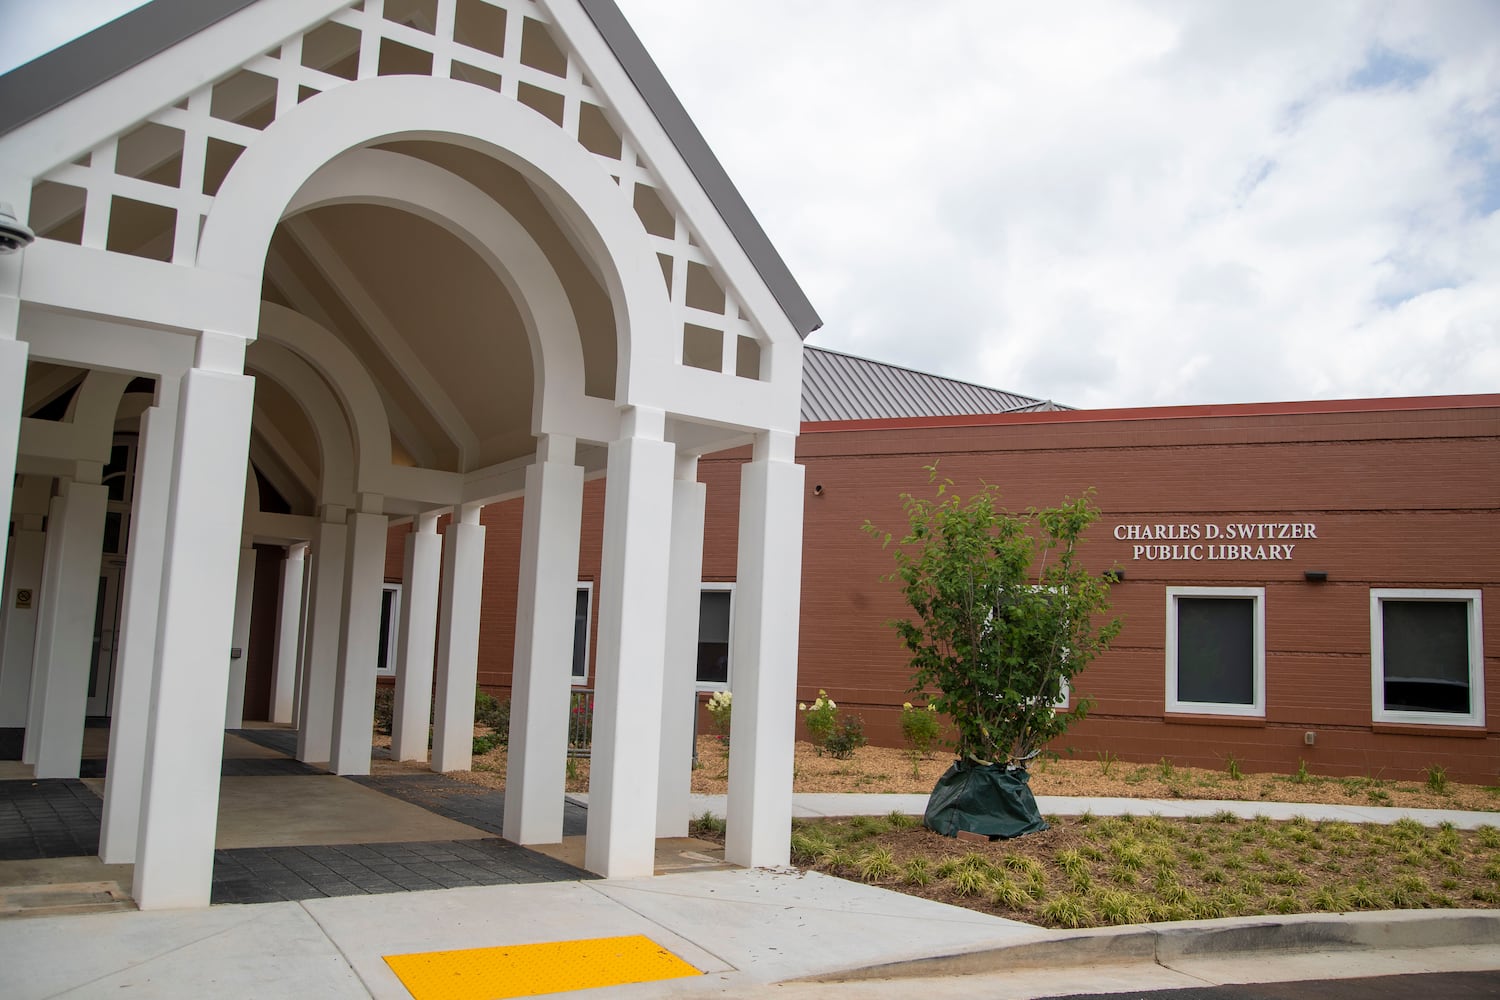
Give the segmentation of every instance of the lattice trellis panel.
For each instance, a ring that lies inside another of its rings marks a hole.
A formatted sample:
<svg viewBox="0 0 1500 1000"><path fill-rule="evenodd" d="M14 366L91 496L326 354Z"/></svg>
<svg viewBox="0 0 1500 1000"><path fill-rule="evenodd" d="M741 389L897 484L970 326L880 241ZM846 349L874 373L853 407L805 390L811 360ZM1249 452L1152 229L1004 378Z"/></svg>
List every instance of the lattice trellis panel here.
<svg viewBox="0 0 1500 1000"><path fill-rule="evenodd" d="M350 82L382 75L416 75L449 78L493 90L545 116L599 160L631 204L655 246L676 322L682 331L680 362L689 366L759 380L764 337L750 321L730 283L702 251L692 230L635 144L532 0L363 0L285 43L37 181L33 190L31 225L42 238L186 265L193 265L204 217L232 164L269 124L301 102Z"/></svg>

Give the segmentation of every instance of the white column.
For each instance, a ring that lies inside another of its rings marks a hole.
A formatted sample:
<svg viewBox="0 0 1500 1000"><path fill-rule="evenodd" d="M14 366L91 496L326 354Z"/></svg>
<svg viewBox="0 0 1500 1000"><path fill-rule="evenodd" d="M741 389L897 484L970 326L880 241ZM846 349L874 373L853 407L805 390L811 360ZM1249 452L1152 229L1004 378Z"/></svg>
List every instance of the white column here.
<svg viewBox="0 0 1500 1000"><path fill-rule="evenodd" d="M56 574L44 569L44 590L34 657L28 722L23 759L34 764L36 778L75 778L79 775L101 562L107 488L101 485L68 481L54 500L48 526L49 544L48 559L55 560Z"/></svg>
<svg viewBox="0 0 1500 1000"><path fill-rule="evenodd" d="M29 682L25 737L23 742L22 763L34 765L41 735L40 709L48 678L40 666L51 661L51 644L55 631L53 624L58 602L57 593L62 576L62 530L66 507L65 495L50 497L48 502L41 585L36 595L37 617Z"/></svg>
<svg viewBox="0 0 1500 1000"><path fill-rule="evenodd" d="M406 537L403 578L405 589L401 606L400 641L393 707L392 754L395 759L405 761L426 761L428 757L439 592L441 587L442 541L436 530L438 512L418 514L415 529Z"/></svg>
<svg viewBox="0 0 1500 1000"><path fill-rule="evenodd" d="M804 469L795 463L793 435L768 431L757 436L752 461L742 468L736 597L731 648L734 706L730 753L725 859L746 867L782 866L789 863L800 604Z"/></svg>
<svg viewBox="0 0 1500 1000"><path fill-rule="evenodd" d="M657 838L687 837L691 811L690 800L693 750L694 716L697 710L696 673L706 497L706 486L696 481L697 456L679 456L673 491L665 670L663 686L661 750L657 804Z"/></svg>
<svg viewBox="0 0 1500 1000"><path fill-rule="evenodd" d="M439 772L468 769L471 765L474 704L477 682L477 662L486 528L479 523L480 505L466 505L458 510L446 530L443 557L437 665L436 704L431 770Z"/></svg>
<svg viewBox="0 0 1500 1000"><path fill-rule="evenodd" d="M254 380L238 373L194 368L182 380L176 457L171 480L156 665L133 895L141 910L206 906L210 897L223 739L223 719L217 708L225 703L228 679L224 653L232 632ZM205 333L199 344L200 365L210 350L234 351L233 339ZM243 341L236 352L219 363L243 362Z"/></svg>
<svg viewBox="0 0 1500 1000"><path fill-rule="evenodd" d="M0 610L0 635L4 636L0 649L0 727L21 727L26 726L46 538L39 515L28 515L17 520L7 557L6 582Z"/></svg>
<svg viewBox="0 0 1500 1000"><path fill-rule="evenodd" d="M312 547L312 565L305 635L299 716L298 759L305 762L325 762L331 759L334 699L344 596L344 576L347 535L345 522L347 508L326 504Z"/></svg>
<svg viewBox="0 0 1500 1000"><path fill-rule="evenodd" d="M304 568L298 613L298 635L296 651L296 671L294 680L291 725L300 731L302 727L303 711L302 700L305 688L306 658L308 647L308 641L313 575L311 568L313 560L306 558L306 553L311 551L308 545L304 555Z"/></svg>
<svg viewBox="0 0 1500 1000"><path fill-rule="evenodd" d="M623 412L621 438L609 445L602 566L595 705L585 868L611 879L653 875L660 740L675 447L663 440L664 414L634 407Z"/></svg>
<svg viewBox="0 0 1500 1000"><path fill-rule="evenodd" d="M285 725L292 721L301 639L301 622L304 572L306 564L307 543L296 543L289 546L280 566L278 612L270 703L270 722Z"/></svg>
<svg viewBox="0 0 1500 1000"><path fill-rule="evenodd" d="M228 683L224 724L226 729L242 729L248 658L248 650L257 556L251 537L247 535L242 538L238 564L237 585L230 650L226 654L228 669Z"/></svg>
<svg viewBox="0 0 1500 1000"><path fill-rule="evenodd" d="M12 296L19 281L19 261L9 277L0 277L0 300L9 300L0 305L0 528L10 523L12 498L27 363L28 345L16 339L17 303ZM3 564L8 538L0 531L0 564Z"/></svg>
<svg viewBox="0 0 1500 1000"><path fill-rule="evenodd" d="M520 560L503 835L519 844L558 843L562 838L572 660L584 470L575 464L576 441L569 437L546 435L539 443L537 460L526 472Z"/></svg>
<svg viewBox="0 0 1500 1000"><path fill-rule="evenodd" d="M162 378L158 387L157 404L142 414L122 606L100 840L100 859L110 864L135 862L156 654L168 511L177 428L178 380Z"/></svg>
<svg viewBox="0 0 1500 1000"><path fill-rule="evenodd" d="M340 630L340 642L334 704L334 728L329 769L338 775L369 774L370 766L381 604L388 522L384 514L352 511L348 517L348 542L344 578L345 601Z"/></svg>

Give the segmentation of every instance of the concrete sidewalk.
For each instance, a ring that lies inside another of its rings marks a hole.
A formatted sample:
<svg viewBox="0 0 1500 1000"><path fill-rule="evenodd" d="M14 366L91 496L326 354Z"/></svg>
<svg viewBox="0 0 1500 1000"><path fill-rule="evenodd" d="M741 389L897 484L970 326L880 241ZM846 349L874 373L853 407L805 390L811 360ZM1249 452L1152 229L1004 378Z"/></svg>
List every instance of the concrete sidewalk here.
<svg viewBox="0 0 1500 1000"><path fill-rule="evenodd" d="M1048 934L1029 926L813 873L734 870L625 880L486 887L160 912L129 912L9 920L0 924L0 960L6 996L15 1000L55 997L151 996L164 998L241 997L410 997L382 959L387 955L643 933L702 971L704 976L590 993L613 996L705 995L893 960L918 959L956 948L970 950L1040 940Z"/></svg>
<svg viewBox="0 0 1500 1000"><path fill-rule="evenodd" d="M1464 971L1500 967L1500 912L1462 911L1240 919L1083 932L1051 931L810 872L739 870L661 876L650 879L482 887L148 913L126 912L0 921L0 959L5 995L14 1000L140 996L156 998L410 998L383 956L642 933L703 972L702 976L580 991L607 1000L723 996L822 996L1035 997L1070 991L1356 976L1409 971Z"/></svg>
<svg viewBox="0 0 1500 1000"><path fill-rule="evenodd" d="M646 879L491 886L145 913L132 911L0 920L0 958L5 996L18 998L147 996L151 997L410 997L383 958L390 955L643 934L704 972L702 976L589 990L587 996L620 1000L653 997L755 996L908 997L915 989L929 997L1038 997L1070 992L1500 968L1500 911L1401 912L1235 919L1072 932L1052 931L812 872L734 870L689 872ZM1500 820L1497 814L1250 802L1042 799L1038 802L1045 813L1209 815L1225 810L1240 814L1389 823L1406 815L1430 825L1445 822L1468 828ZM797 795L794 803L799 816L921 813L925 795ZM723 797L695 797L694 811L723 813Z"/></svg>
<svg viewBox="0 0 1500 1000"><path fill-rule="evenodd" d="M1326 804L1216 800L1101 798L1036 796L1039 811L1044 815L1077 816L1087 813L1097 816L1125 815L1175 817L1212 816L1226 811L1247 819L1262 816L1278 821L1299 817L1313 821L1341 821L1355 823L1390 824L1406 817L1429 827L1449 823L1460 829L1475 829L1483 825L1500 826L1500 812L1417 809ZM929 796L922 794L797 793L793 797L793 814L795 819L863 815L886 815L896 812L920 817L925 811ZM727 798L722 795L692 795L691 812L694 817L707 813L724 818ZM586 808L588 794L570 793L566 799Z"/></svg>

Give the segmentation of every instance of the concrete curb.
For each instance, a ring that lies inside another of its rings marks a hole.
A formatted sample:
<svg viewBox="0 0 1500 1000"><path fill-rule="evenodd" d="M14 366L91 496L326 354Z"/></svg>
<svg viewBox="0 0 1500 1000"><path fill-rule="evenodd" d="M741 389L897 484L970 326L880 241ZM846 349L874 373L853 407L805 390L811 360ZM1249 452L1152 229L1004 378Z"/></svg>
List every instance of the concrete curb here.
<svg viewBox="0 0 1500 1000"><path fill-rule="evenodd" d="M1306 914L1277 918L1253 917L1177 923L1157 926L1141 925L1062 933L1056 938L825 973L790 981L835 983L867 980L910 979L993 973L1010 970L1087 965L1120 965L1148 962L1166 966L1190 957L1241 956L1263 952L1287 953L1491 945L1500 940L1500 912L1489 910L1453 910L1437 913L1430 911L1389 911L1343 914Z"/></svg>

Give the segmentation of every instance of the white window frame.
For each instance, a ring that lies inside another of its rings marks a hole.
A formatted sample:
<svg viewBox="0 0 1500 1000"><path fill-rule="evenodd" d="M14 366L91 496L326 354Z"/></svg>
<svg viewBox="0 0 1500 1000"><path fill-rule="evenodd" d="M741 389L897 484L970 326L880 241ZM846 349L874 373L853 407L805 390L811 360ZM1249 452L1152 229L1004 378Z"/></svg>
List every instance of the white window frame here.
<svg viewBox="0 0 1500 1000"><path fill-rule="evenodd" d="M734 659L733 652L735 628L736 602L734 596L736 586L735 582L700 582L700 607L702 592L728 592L730 596L729 631L728 642L729 651L726 669L726 679L724 683L698 682L696 678L696 654L694 659L695 669L695 690L701 692L733 691ZM694 650L697 648L697 639L695 634Z"/></svg>
<svg viewBox="0 0 1500 1000"><path fill-rule="evenodd" d="M1260 717L1265 716L1265 587L1167 587L1166 592L1166 711L1170 713ZM1252 704L1182 701L1178 695L1178 598L1199 599L1249 599L1253 601L1252 619L1254 648L1252 652Z"/></svg>
<svg viewBox="0 0 1500 1000"><path fill-rule="evenodd" d="M1484 663L1482 643L1482 591L1478 589L1413 589L1379 588L1370 590L1371 612L1371 664L1372 722L1430 725L1450 727L1483 727L1485 723ZM1382 602L1387 600L1467 603L1468 621L1470 701L1471 709L1467 715L1431 712L1388 710L1384 708L1384 648Z"/></svg>
<svg viewBox="0 0 1500 1000"><path fill-rule="evenodd" d="M583 640L583 655L582 660L584 672L581 677L570 668L571 685L575 687L587 686L589 677L589 661L591 650L591 630L594 605L594 582L579 580L575 592L575 621L576 619L576 595L578 591L584 591L588 593Z"/></svg>
<svg viewBox="0 0 1500 1000"><path fill-rule="evenodd" d="M402 584L398 582L384 582L382 586L381 608L385 605L385 593L392 593L390 624L387 633L387 644L385 659L387 666L383 669L377 665L376 672L377 677L393 677L397 675L399 651L399 637L401 621Z"/></svg>

